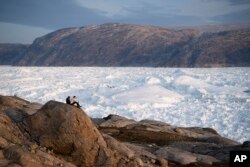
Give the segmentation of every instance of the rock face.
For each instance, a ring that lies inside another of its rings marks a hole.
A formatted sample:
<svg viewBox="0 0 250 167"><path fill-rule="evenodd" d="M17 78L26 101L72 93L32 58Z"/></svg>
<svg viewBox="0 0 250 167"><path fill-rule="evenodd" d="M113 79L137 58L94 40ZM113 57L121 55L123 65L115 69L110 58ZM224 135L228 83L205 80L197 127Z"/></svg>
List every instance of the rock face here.
<svg viewBox="0 0 250 167"><path fill-rule="evenodd" d="M250 59L249 57L250 49L249 45L250 41L250 30L235 30L233 31L228 31L213 33L205 33L198 37L193 39L190 43L183 48L182 53L184 56L180 57L180 65L185 62L188 67L208 67L235 66L250 66Z"/></svg>
<svg viewBox="0 0 250 167"><path fill-rule="evenodd" d="M179 141L183 141L204 142L213 143L225 145L236 145L240 143L221 137L215 130L208 128L203 128L195 127L191 128L175 127L165 123L157 121L143 120L139 122L134 121L126 118L114 115L111 115L103 119L106 121L99 121L98 123L99 129L105 133L107 133L120 140L126 141L137 142L155 143L158 145L167 145L173 142Z"/></svg>
<svg viewBox="0 0 250 167"><path fill-rule="evenodd" d="M41 145L49 149L53 149L55 153L58 153L64 156L73 162L77 165L90 166L95 166L98 164L104 166L112 160L108 158L112 156L109 153L105 142L103 138L99 132L85 113L75 107L66 104L62 104L54 101L50 101L45 105L35 114L31 116L24 120L25 124L29 131L32 138L36 141Z"/></svg>
<svg viewBox="0 0 250 167"><path fill-rule="evenodd" d="M90 26L79 28L69 28L59 30L36 39L22 55L13 65L36 66L132 66L161 67L202 67L235 66L250 66L250 60L249 58L250 48L249 44L250 40L250 33L249 29L239 30L231 30L220 32L201 33L197 30L193 29L170 29L161 27L111 23L95 26Z"/></svg>
<svg viewBox="0 0 250 167"><path fill-rule="evenodd" d="M29 102L18 97L0 96L0 166L19 166L24 167L63 166L72 167L76 166L91 167L125 167L129 166L134 167L140 167L147 166L151 167L184 166L228 166L229 158L229 151L234 150L250 150L249 141L244 142L243 144L221 137L215 130L208 128L201 128L195 127L191 128L175 127L162 122L147 120L143 120L139 122L115 115L110 115L105 118L91 119L81 110L73 106L54 101L50 101L44 105Z"/></svg>
<svg viewBox="0 0 250 167"><path fill-rule="evenodd" d="M0 160L0 164L18 164L22 166L83 166L89 167L98 166L102 167L117 166L141 166L140 162L133 154L128 156L127 152L117 149L121 146L123 149L127 148L123 144L108 136L105 136L108 142L105 141L102 135L86 114L81 110L73 106L54 101L50 101L43 106L26 101L16 97L10 97L0 96L0 131L0 145L3 160Z"/></svg>
<svg viewBox="0 0 250 167"><path fill-rule="evenodd" d="M40 104L32 103L17 97L1 96L0 94L0 166L31 167L56 166L63 166L74 167L75 165L62 159L55 155L46 148L36 144L36 142L31 139L27 130L26 132L22 122L26 117L27 117L36 112L42 106Z"/></svg>
<svg viewBox="0 0 250 167"><path fill-rule="evenodd" d="M78 28L63 29L49 34L40 38L36 39L22 59L18 63L17 65L51 65L62 66L66 65L87 66L157 66L160 60L162 61L163 58L167 60L173 53L178 51L178 47L173 46L182 46L190 40L197 33L193 30L183 30L177 31L159 27L149 26L114 24L104 24L99 26L93 26Z"/></svg>
<svg viewBox="0 0 250 167"><path fill-rule="evenodd" d="M21 58L24 54L24 53L28 47L30 45L18 44L0 44L0 65L11 65L15 64L17 60Z"/></svg>
<svg viewBox="0 0 250 167"><path fill-rule="evenodd" d="M172 126L166 123L149 120L143 120L138 122L116 115L109 115L108 117L101 119L93 119L101 132L108 134L122 142L129 148L134 151L135 155L140 157L144 164L151 164L157 166L157 164L167 164L170 166L183 166L187 165L196 166L228 166L229 158L229 152L232 150L249 150L248 142L244 142L244 144L239 143L220 136L216 131L210 128L188 127L190 128Z"/></svg>

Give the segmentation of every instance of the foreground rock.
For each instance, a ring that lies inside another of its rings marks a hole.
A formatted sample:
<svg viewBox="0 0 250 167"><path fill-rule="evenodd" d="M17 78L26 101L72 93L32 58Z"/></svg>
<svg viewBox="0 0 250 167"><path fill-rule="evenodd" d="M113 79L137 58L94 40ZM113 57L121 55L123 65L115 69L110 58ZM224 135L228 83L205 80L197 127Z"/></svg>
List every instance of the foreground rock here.
<svg viewBox="0 0 250 167"><path fill-rule="evenodd" d="M62 155L69 161L71 161L77 165L92 166L97 166L98 164L104 166L112 161L112 157L109 151L103 138L99 132L85 113L75 107L57 102L51 101L46 104L35 114L29 117L24 120L25 125L31 136L31 138L41 145L49 149L53 149L55 153L58 153Z"/></svg>
<svg viewBox="0 0 250 167"><path fill-rule="evenodd" d="M151 143L155 143L158 145L167 145L173 142L181 141L202 142L219 144L224 146L231 145L238 145L239 143L226 138L221 137L216 131L210 128L204 128L194 127L188 128L171 126L171 125L161 122L157 121L145 120L138 122L122 117L114 115L110 115L102 120L95 121L101 131L107 133L120 140L125 141Z"/></svg>
<svg viewBox="0 0 250 167"><path fill-rule="evenodd" d="M14 166L18 167L21 166L26 167L61 166L66 166L71 167L75 166L75 165L57 157L54 153L50 151L46 148L39 145L34 141L30 137L26 131L22 128L22 121L27 117L38 110L42 106L35 103L31 103L17 97L9 97L0 95L0 166Z"/></svg>
<svg viewBox="0 0 250 167"><path fill-rule="evenodd" d="M137 122L114 114L102 119L91 119L81 110L73 106L54 101L50 101L44 105L29 102L25 100L15 97L0 96L0 166L21 166L25 167L60 166L75 167L73 166L101 167L105 166L110 167L116 166L121 167L129 166L133 167L146 166L158 167L175 166L228 166L229 158L229 151L234 150L250 150L249 141L243 144L221 137L215 130L207 128L191 128L175 127L165 123L156 121L144 120Z"/></svg>
<svg viewBox="0 0 250 167"><path fill-rule="evenodd" d="M33 104L15 97L8 97L0 96L1 113L1 120L3 120L3 125L1 127L1 136L3 140L1 143L3 150L3 154L5 159L4 163L12 162L24 166L42 166L46 165L53 166L60 164L63 166L85 166L89 167L96 166L141 166L141 162L133 156L129 156L121 151L113 149L119 148L111 142L106 143L103 137L87 115L76 107L54 101L50 101L39 109ZM30 109L34 111L32 114L29 114ZM115 141L121 145L117 140L113 139L110 141ZM111 137L106 136L109 140ZM29 107L29 111L25 109ZM47 162L43 160L47 158ZM62 158L62 162L58 161Z"/></svg>
<svg viewBox="0 0 250 167"><path fill-rule="evenodd" d="M222 137L214 130L210 128L188 127L190 128L172 126L166 123L149 120L143 120L138 122L116 115L109 115L108 117L101 119L93 119L99 130L112 136L122 142L139 156L143 161L146 164L150 163L155 165L158 164L164 160L168 161L169 166L185 166L189 165L198 166L228 166L229 158L229 152L233 150L250 150L248 142L246 142L242 145L241 143Z"/></svg>

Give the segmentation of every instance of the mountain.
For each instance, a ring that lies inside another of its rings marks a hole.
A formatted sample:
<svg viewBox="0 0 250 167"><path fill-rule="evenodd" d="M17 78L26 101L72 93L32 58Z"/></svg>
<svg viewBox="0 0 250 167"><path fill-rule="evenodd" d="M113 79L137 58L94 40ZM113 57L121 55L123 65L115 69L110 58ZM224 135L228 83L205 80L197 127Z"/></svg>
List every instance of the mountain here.
<svg viewBox="0 0 250 167"><path fill-rule="evenodd" d="M182 50L183 51L180 55L179 66L185 65L188 67L210 67L233 66L250 66L250 29L248 30L238 30L228 31L213 33L205 33L189 42Z"/></svg>
<svg viewBox="0 0 250 167"><path fill-rule="evenodd" d="M225 31L238 30L249 29L250 27L250 21L241 21L232 23L218 24L212 24L202 25L186 26L172 26L168 28L173 28L178 30L190 28L188 29L194 29L200 31L201 33L212 32L220 32Z"/></svg>
<svg viewBox="0 0 250 167"><path fill-rule="evenodd" d="M136 66L159 67L209 67L240 66L250 66L250 29L242 29L213 32L202 32L196 29L173 29L161 27L112 23L108 23L102 25L77 28L69 28L56 31L36 39L25 52L13 65L34 66Z"/></svg>
<svg viewBox="0 0 250 167"><path fill-rule="evenodd" d="M92 26L81 28L73 28L60 30L37 39L34 42L30 47L28 51L22 59L18 63L18 65L48 65L63 66L67 65L86 66L158 66L159 62L170 59L182 46L190 41L198 32L191 30L181 30L177 31L160 27L132 25L112 24L106 24L98 26Z"/></svg>
<svg viewBox="0 0 250 167"><path fill-rule="evenodd" d="M0 65L11 65L23 56L24 53L28 47L28 45L20 44L0 44Z"/></svg>

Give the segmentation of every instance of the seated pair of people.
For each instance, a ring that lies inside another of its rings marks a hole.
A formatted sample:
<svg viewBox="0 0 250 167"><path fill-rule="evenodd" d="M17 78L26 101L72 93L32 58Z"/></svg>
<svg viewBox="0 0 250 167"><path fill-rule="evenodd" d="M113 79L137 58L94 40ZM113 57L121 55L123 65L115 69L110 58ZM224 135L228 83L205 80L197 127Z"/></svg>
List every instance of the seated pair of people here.
<svg viewBox="0 0 250 167"><path fill-rule="evenodd" d="M66 99L66 103L71 105L75 105L79 108L81 108L80 103L79 105L79 100L75 97L77 96L70 97L72 96L68 96Z"/></svg>

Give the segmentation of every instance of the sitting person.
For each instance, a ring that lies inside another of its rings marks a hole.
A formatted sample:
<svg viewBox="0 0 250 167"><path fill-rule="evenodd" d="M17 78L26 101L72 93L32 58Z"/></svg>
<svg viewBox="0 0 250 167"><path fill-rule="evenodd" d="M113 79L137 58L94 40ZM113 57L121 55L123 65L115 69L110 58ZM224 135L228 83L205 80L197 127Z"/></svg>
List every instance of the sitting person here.
<svg viewBox="0 0 250 167"><path fill-rule="evenodd" d="M79 109L81 107L79 103L79 100L75 97L77 96L70 97L69 95L66 99L66 103L72 105L76 105Z"/></svg>

